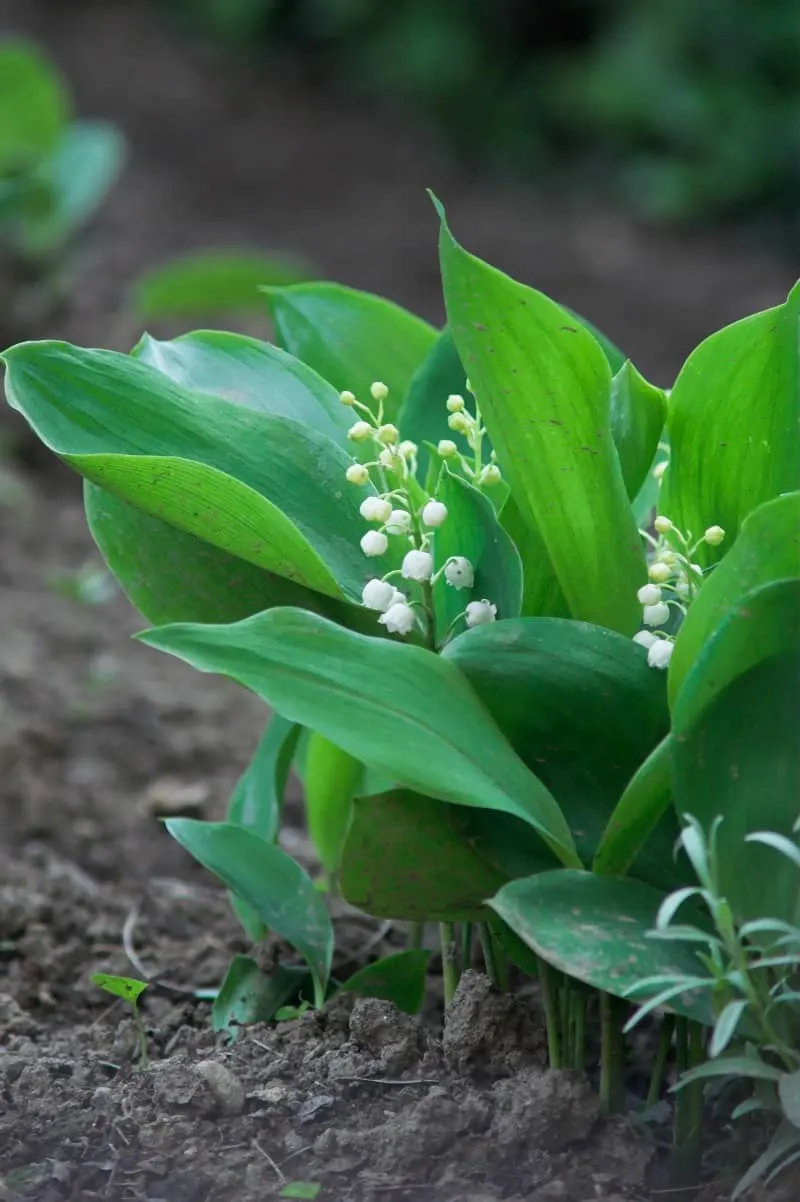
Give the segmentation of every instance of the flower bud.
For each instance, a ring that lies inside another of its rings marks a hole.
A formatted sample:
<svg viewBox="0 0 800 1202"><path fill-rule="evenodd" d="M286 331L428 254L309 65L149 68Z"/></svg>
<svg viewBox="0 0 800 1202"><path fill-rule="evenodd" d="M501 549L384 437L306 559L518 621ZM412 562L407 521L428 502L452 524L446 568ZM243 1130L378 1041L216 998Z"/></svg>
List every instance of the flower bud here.
<svg viewBox="0 0 800 1202"><path fill-rule="evenodd" d="M459 590L472 588L474 582L474 568L468 559L464 557L453 557L445 564L444 573L446 583Z"/></svg>
<svg viewBox="0 0 800 1202"><path fill-rule="evenodd" d="M411 528L412 521L411 516L407 511L399 509L393 509L385 520L385 529L388 534L393 535L401 535L408 534Z"/></svg>
<svg viewBox="0 0 800 1202"><path fill-rule="evenodd" d="M488 486L492 486L502 481L502 474L500 469L496 464L492 463L483 468L479 478L479 483Z"/></svg>
<svg viewBox="0 0 800 1202"><path fill-rule="evenodd" d="M339 398L341 403L347 407L352 407L356 402L356 397L351 391L345 390L340 393Z"/></svg>
<svg viewBox="0 0 800 1202"><path fill-rule="evenodd" d="M468 604L466 608L466 625L470 628L495 621L497 612L496 607L486 599L478 601L473 601Z"/></svg>
<svg viewBox="0 0 800 1202"><path fill-rule="evenodd" d="M648 575L651 580L657 584L666 583L671 577L673 573L670 565L657 561L648 566Z"/></svg>
<svg viewBox="0 0 800 1202"><path fill-rule="evenodd" d="M452 413L448 419L448 427L454 431L465 435L469 433L471 424L469 415L463 412Z"/></svg>
<svg viewBox="0 0 800 1202"><path fill-rule="evenodd" d="M359 511L361 515L365 520L383 523L389 518L392 510L391 504L389 501L377 496L369 496L362 501Z"/></svg>
<svg viewBox="0 0 800 1202"><path fill-rule="evenodd" d="M425 525L432 528L441 526L447 518L448 514L447 507L441 502L433 499L427 502L423 508L422 513L422 520Z"/></svg>
<svg viewBox="0 0 800 1202"><path fill-rule="evenodd" d="M462 412L465 408L465 402L463 396L456 394L452 394L447 398L446 405L448 412L453 413Z"/></svg>
<svg viewBox="0 0 800 1202"><path fill-rule="evenodd" d="M399 469L404 462L394 449L385 448L380 452L378 457L380 465L387 470L394 471Z"/></svg>
<svg viewBox="0 0 800 1202"><path fill-rule="evenodd" d="M724 529L718 525L713 525L705 530L704 537L704 541L711 546L717 546L721 544L725 537L726 533Z"/></svg>
<svg viewBox="0 0 800 1202"><path fill-rule="evenodd" d="M697 576L702 578L703 574L703 569L701 565L697 563L691 563L689 566L690 570Z"/></svg>
<svg viewBox="0 0 800 1202"><path fill-rule="evenodd" d="M656 635L650 631L642 630L633 636L633 641L644 648L649 649L655 642L659 641Z"/></svg>
<svg viewBox="0 0 800 1202"><path fill-rule="evenodd" d="M379 381L375 381L370 386L370 393L373 399L379 402L383 401L388 397L389 390L386 384Z"/></svg>
<svg viewBox="0 0 800 1202"><path fill-rule="evenodd" d="M664 670L668 667L673 652L674 644L672 641L665 639L657 639L651 646L648 651L648 665L653 668Z"/></svg>
<svg viewBox="0 0 800 1202"><path fill-rule="evenodd" d="M387 611L395 601L397 591L391 583L378 579L371 579L364 587L362 591L362 601L365 607L382 613Z"/></svg>
<svg viewBox="0 0 800 1202"><path fill-rule="evenodd" d="M348 482L355 485L363 485L369 483L369 471L363 464L353 463L347 469L345 475Z"/></svg>
<svg viewBox="0 0 800 1202"><path fill-rule="evenodd" d="M662 625L669 619L669 606L663 602L652 605L645 605L643 609L643 621L646 626L657 627Z"/></svg>
<svg viewBox="0 0 800 1202"><path fill-rule="evenodd" d="M655 466L652 473L655 479L660 482L662 479L669 465L667 460L665 460Z"/></svg>
<svg viewBox="0 0 800 1202"><path fill-rule="evenodd" d="M689 599L691 595L691 588L688 580L684 577L677 581L674 587L677 597L683 600Z"/></svg>
<svg viewBox="0 0 800 1202"><path fill-rule="evenodd" d="M474 395L470 380L467 378L465 381L465 388L467 392Z"/></svg>
<svg viewBox="0 0 800 1202"><path fill-rule="evenodd" d="M383 533L375 530L371 530L366 532L359 542L363 553L369 557L380 557L385 553L388 547L388 537Z"/></svg>
<svg viewBox="0 0 800 1202"><path fill-rule="evenodd" d="M413 610L404 599L393 603L378 619L379 623L384 625L389 633L404 635L408 634L413 628L415 620Z"/></svg>
<svg viewBox="0 0 800 1202"><path fill-rule="evenodd" d="M648 584L639 589L637 593L637 598L640 604L650 606L658 604L662 598L661 590L656 584ZM363 504L362 506L362 514L363 512Z"/></svg>
<svg viewBox="0 0 800 1202"><path fill-rule="evenodd" d="M673 528L673 522L667 517L659 514L654 521L654 527L657 532L663 534L670 532Z"/></svg>
<svg viewBox="0 0 800 1202"><path fill-rule="evenodd" d="M407 579L422 583L429 581L433 571L433 557L428 551L410 550L405 556L402 562L401 569L402 576Z"/></svg>
<svg viewBox="0 0 800 1202"><path fill-rule="evenodd" d="M390 423L379 426L377 433L378 440L385 445L393 445L397 443L399 438L399 432L396 426Z"/></svg>
<svg viewBox="0 0 800 1202"><path fill-rule="evenodd" d="M373 428L367 421L359 420L348 431L348 438L355 442L364 441L373 436L374 432Z"/></svg>
<svg viewBox="0 0 800 1202"><path fill-rule="evenodd" d="M440 457L445 458L450 458L458 454L458 449L456 445L452 440L447 439L443 439L438 442L437 451Z"/></svg>
<svg viewBox="0 0 800 1202"><path fill-rule="evenodd" d="M401 455L406 459L413 458L418 452L418 445L410 440L403 440L397 448L400 455Z"/></svg>

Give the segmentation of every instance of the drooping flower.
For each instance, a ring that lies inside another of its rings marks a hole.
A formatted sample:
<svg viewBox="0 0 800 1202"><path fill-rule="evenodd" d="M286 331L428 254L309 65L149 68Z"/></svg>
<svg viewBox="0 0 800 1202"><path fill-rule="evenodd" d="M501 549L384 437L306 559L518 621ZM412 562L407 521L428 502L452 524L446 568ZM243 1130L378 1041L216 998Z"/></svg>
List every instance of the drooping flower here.
<svg viewBox="0 0 800 1202"><path fill-rule="evenodd" d="M425 525L432 528L441 526L447 518L448 514L447 507L441 502L431 498L425 505L422 510L422 520Z"/></svg>
<svg viewBox="0 0 800 1202"><path fill-rule="evenodd" d="M650 667L663 670L667 668L673 653L674 645L672 641L665 639L657 639L650 647L648 651L648 664Z"/></svg>
<svg viewBox="0 0 800 1202"><path fill-rule="evenodd" d="M402 576L407 579L422 583L429 581L433 571L433 557L429 552L420 550L410 550L405 556L402 562L401 569Z"/></svg>
<svg viewBox="0 0 800 1202"><path fill-rule="evenodd" d="M445 566L444 573L446 583L459 590L472 588L474 582L474 568L467 558L461 556L451 557Z"/></svg>
<svg viewBox="0 0 800 1202"><path fill-rule="evenodd" d="M501 470L495 463L490 463L482 469L479 479L479 483L488 486L492 486L502 481L502 475Z"/></svg>
<svg viewBox="0 0 800 1202"><path fill-rule="evenodd" d="M657 532L663 534L670 532L673 528L673 524L670 518L663 515L657 515L654 521L654 527Z"/></svg>
<svg viewBox="0 0 800 1202"><path fill-rule="evenodd" d="M662 625L669 619L669 606L663 601L653 605L645 605L643 609L643 621L646 626L657 627Z"/></svg>
<svg viewBox="0 0 800 1202"><path fill-rule="evenodd" d="M415 620L413 609L404 601L399 601L392 604L387 611L380 616L378 621L385 626L388 632L403 635L409 634L414 625Z"/></svg>
<svg viewBox="0 0 800 1202"><path fill-rule="evenodd" d="M353 441L359 442L364 441L372 436L374 432L373 427L366 421L361 420L354 423L348 431L348 438Z"/></svg>
<svg viewBox="0 0 800 1202"><path fill-rule="evenodd" d="M360 545L363 553L369 557L379 557L386 553L388 546L388 539L385 533L375 530L369 530L363 536L360 541Z"/></svg>
<svg viewBox="0 0 800 1202"><path fill-rule="evenodd" d="M345 474L348 482L355 485L363 485L369 482L369 471L363 464L353 463L347 469Z"/></svg>
<svg viewBox="0 0 800 1202"><path fill-rule="evenodd" d="M382 523L386 521L391 513L392 507L389 501L377 496L371 496L364 499L361 504L359 510L362 517L368 521L376 521Z"/></svg>
<svg viewBox="0 0 800 1202"><path fill-rule="evenodd" d="M673 573L673 568L666 563L660 561L656 561L649 566L648 571L649 578L656 583L666 583L671 577Z"/></svg>
<svg viewBox="0 0 800 1202"><path fill-rule="evenodd" d="M384 613L394 604L398 592L391 583L376 578L367 582L362 591L362 601L366 608Z"/></svg>
<svg viewBox="0 0 800 1202"><path fill-rule="evenodd" d="M497 610L495 606L486 599L478 601L473 601L468 604L466 608L466 625L470 628L480 625L495 622Z"/></svg>
<svg viewBox="0 0 800 1202"><path fill-rule="evenodd" d="M633 636L633 641L644 648L649 649L655 642L660 641L656 635L652 631L642 630Z"/></svg>
<svg viewBox="0 0 800 1202"><path fill-rule="evenodd" d="M640 588L637 593L637 597L640 604L650 606L656 605L661 601L662 597L661 589L656 584L649 584Z"/></svg>
<svg viewBox="0 0 800 1202"><path fill-rule="evenodd" d="M718 525L713 525L705 530L704 537L704 541L711 546L717 546L722 543L726 535L725 529Z"/></svg>
<svg viewBox="0 0 800 1202"><path fill-rule="evenodd" d="M410 531L412 522L411 516L406 510L398 509L392 509L389 515L385 520L385 528L387 533L393 535L405 535Z"/></svg>

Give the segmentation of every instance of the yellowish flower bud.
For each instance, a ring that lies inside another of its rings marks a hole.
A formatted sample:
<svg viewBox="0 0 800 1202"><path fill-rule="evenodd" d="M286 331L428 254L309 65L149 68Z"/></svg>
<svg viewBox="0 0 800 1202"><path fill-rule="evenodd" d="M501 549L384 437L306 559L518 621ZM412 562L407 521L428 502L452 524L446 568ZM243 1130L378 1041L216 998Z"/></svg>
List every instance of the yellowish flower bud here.
<svg viewBox="0 0 800 1202"><path fill-rule="evenodd" d="M463 396L456 394L452 394L447 398L446 405L448 412L455 413L464 411L465 407L465 402Z"/></svg>
<svg viewBox="0 0 800 1202"><path fill-rule="evenodd" d="M655 529L658 533L664 534L670 532L673 528L673 523L668 517L661 515L655 517L654 525Z"/></svg>
<svg viewBox="0 0 800 1202"><path fill-rule="evenodd" d="M651 564L648 569L649 579L657 584L665 583L670 580L673 573L670 566L662 562L657 561Z"/></svg>
<svg viewBox="0 0 800 1202"><path fill-rule="evenodd" d="M356 402L356 397L351 391L345 390L340 393L340 402L347 407L352 407Z"/></svg>
<svg viewBox="0 0 800 1202"><path fill-rule="evenodd" d="M359 420L348 430L348 438L353 441L360 442L372 437L374 433L373 427L367 421Z"/></svg>
<svg viewBox="0 0 800 1202"><path fill-rule="evenodd" d="M437 451L440 457L445 458L450 458L458 454L458 450L457 445L451 440L447 439L443 439L438 442Z"/></svg>
<svg viewBox="0 0 800 1202"><path fill-rule="evenodd" d="M712 546L717 546L721 544L725 537L726 533L724 529L718 525L712 525L704 532L704 539L706 543Z"/></svg>
<svg viewBox="0 0 800 1202"><path fill-rule="evenodd" d="M370 386L370 392L373 399L379 402L383 401L388 397L389 390L386 384L379 381L375 381Z"/></svg>
<svg viewBox="0 0 800 1202"><path fill-rule="evenodd" d="M471 424L469 415L464 412L452 413L448 419L448 424L449 428L457 432L465 435L469 433Z"/></svg>
<svg viewBox="0 0 800 1202"><path fill-rule="evenodd" d="M378 440L385 445L393 445L397 443L399 438L399 432L396 426L392 424L385 424L380 426L377 432Z"/></svg>
<svg viewBox="0 0 800 1202"><path fill-rule="evenodd" d="M366 485L369 481L369 470L363 465L356 463L349 466L345 474L348 482L355 485Z"/></svg>
<svg viewBox="0 0 800 1202"><path fill-rule="evenodd" d="M492 463L483 468L479 478L479 483L488 486L492 486L502 481L503 477L500 469L496 464Z"/></svg>

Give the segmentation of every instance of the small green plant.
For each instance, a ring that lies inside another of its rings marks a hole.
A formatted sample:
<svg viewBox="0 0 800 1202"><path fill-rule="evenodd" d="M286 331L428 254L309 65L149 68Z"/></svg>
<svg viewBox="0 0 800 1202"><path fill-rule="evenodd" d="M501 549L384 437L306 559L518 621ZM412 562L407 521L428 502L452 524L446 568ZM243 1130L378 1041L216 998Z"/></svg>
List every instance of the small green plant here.
<svg viewBox="0 0 800 1202"><path fill-rule="evenodd" d="M93 983L105 992L130 1004L137 1031L139 1046L139 1063L143 1068L147 1065L148 1057L147 1034L139 1007L139 999L148 986L148 982L144 982L137 979L103 973L93 973L90 978Z"/></svg>
<svg viewBox="0 0 800 1202"><path fill-rule="evenodd" d="M4 293L0 301L0 317L13 316L17 290L28 284L55 290L66 252L77 231L92 217L121 170L124 152L122 137L116 128L102 121L73 119L71 100L60 76L38 47L20 38L0 39L0 255L4 263Z"/></svg>
<svg viewBox="0 0 800 1202"><path fill-rule="evenodd" d="M340 988L385 997L412 1013L422 1005L426 967L422 928L438 925L446 1004L479 944L490 977L505 989L510 962L539 977L552 1066L586 1066L589 1028L600 1028L600 1097L608 1114L624 1107L625 1027L630 989L647 981L640 1000L670 1012L648 1096L658 1099L674 1032L678 1068L699 1066L716 1027L714 970L691 941L648 937L675 892L703 930L689 813L707 830L719 813L719 887L741 922L796 921L796 883L775 870L774 852L746 836L767 828L788 840L797 816L800 775L795 726L800 698L800 401L797 390L799 287L784 303L715 333L692 352L669 392L646 382L628 359L582 319L462 249L440 210L440 263L449 324L439 331L386 300L325 282L265 289L278 346L240 335L204 331L161 342L145 335L130 355L48 342L22 344L4 352L6 395L47 445L85 478L87 521L113 575L154 628L139 637L149 646L240 682L274 711L222 822L167 820L168 832L227 886L238 917L254 943L274 932L305 962L265 975L250 957L235 957L215 1004L214 1025L234 1036L238 1025L322 1004ZM293 764L302 779L309 825L329 887L372 916L409 924L409 947L340 982L334 970L334 931L320 887L278 844L286 778ZM676 1096L675 1178L682 1185L698 1166L701 1095L691 1080ZM662 979L701 982L663 994Z"/></svg>

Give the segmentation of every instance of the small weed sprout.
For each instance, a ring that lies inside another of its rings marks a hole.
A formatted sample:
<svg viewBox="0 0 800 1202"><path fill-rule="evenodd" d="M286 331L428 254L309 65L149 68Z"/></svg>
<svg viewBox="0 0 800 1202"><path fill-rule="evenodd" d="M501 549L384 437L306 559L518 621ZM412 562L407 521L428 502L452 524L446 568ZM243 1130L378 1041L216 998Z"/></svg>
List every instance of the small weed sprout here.
<svg viewBox="0 0 800 1202"><path fill-rule="evenodd" d="M149 1059L147 1041L147 1034L139 1007L139 998L148 987L148 983L137 979L105 973L93 973L90 978L93 983L106 993L129 1003L137 1030L139 1050L139 1067L146 1068Z"/></svg>

